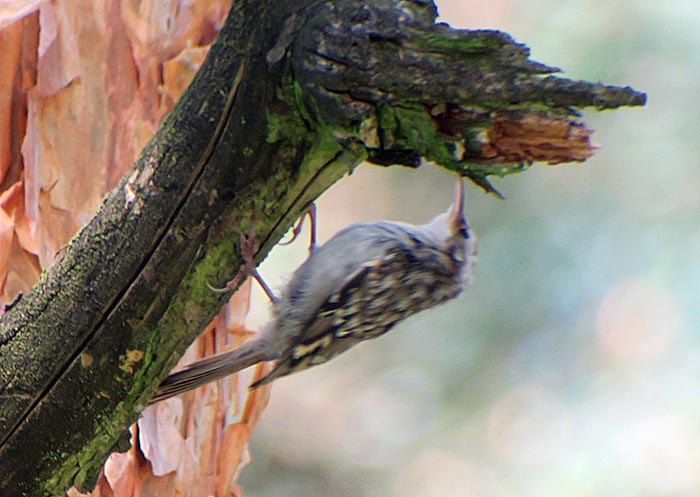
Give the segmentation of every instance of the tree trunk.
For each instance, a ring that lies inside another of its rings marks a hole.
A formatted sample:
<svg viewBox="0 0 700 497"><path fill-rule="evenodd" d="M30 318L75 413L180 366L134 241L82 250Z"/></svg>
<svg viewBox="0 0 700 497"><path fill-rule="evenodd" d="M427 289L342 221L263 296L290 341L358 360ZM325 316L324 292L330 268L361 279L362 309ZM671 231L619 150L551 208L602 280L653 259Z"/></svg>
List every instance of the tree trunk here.
<svg viewBox="0 0 700 497"><path fill-rule="evenodd" d="M162 378L167 375L181 353L218 312L226 297L209 291L208 285L223 286L242 262L233 228L252 229L261 245L255 261L260 262L300 214L321 193L364 159L381 165L400 164L416 167L425 158L468 177L489 192L488 175L518 172L535 159L553 163L586 159L593 150L574 109L590 106L600 109L644 104L644 95L633 90L572 81L547 75L557 70L528 60L528 50L498 31L457 31L435 23L436 9L430 2L389 0L332 2L237 0L202 69L160 129L96 214L64 250L61 260L44 273L39 283L3 316L0 338L0 490L3 496L60 495L73 484L92 483L107 455L119 445Z"/></svg>

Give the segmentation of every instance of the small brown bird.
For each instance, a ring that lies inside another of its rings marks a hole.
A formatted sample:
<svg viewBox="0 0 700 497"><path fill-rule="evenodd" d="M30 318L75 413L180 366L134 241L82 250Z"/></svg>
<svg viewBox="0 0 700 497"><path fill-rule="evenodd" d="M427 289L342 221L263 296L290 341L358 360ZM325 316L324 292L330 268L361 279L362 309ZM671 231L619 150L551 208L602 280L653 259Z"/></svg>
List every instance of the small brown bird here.
<svg viewBox="0 0 700 497"><path fill-rule="evenodd" d="M162 383L150 403L157 402L190 390L263 361L276 360L276 366L270 374L250 386L255 388L281 377L325 362L362 341L382 335L404 318L456 297L471 279L476 250L476 239L464 216L462 179L458 178L454 201L448 211L421 226L385 221L352 225L335 234L328 242L312 251L307 259L295 272L279 298L273 301L273 318L257 337L234 350L196 362L169 376Z"/></svg>

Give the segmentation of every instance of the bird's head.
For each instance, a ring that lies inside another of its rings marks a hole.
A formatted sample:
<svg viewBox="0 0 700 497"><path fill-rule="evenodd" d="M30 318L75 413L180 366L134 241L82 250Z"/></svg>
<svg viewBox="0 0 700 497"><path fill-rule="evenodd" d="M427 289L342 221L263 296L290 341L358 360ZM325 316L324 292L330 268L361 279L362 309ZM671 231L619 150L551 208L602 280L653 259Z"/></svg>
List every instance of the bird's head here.
<svg viewBox="0 0 700 497"><path fill-rule="evenodd" d="M458 176L456 184L453 202L447 211L433 219L426 228L432 236L439 240L452 255L455 260L463 267L463 274L466 283L471 281L471 268L476 261L476 253L477 243L475 234L468 224L464 211L464 203L463 182L462 178Z"/></svg>

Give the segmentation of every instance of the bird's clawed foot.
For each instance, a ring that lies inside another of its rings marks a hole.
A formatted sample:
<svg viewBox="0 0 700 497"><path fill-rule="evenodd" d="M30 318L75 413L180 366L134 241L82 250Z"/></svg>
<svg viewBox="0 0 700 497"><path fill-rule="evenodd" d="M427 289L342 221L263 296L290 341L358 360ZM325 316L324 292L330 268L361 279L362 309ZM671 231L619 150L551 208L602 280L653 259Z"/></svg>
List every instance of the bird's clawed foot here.
<svg viewBox="0 0 700 497"><path fill-rule="evenodd" d="M278 298L264 280L257 270L254 258L259 248L259 244L255 236L253 227L251 226L248 231L247 236L239 227L233 227L233 230L239 235L241 255L244 261L235 277L231 280L222 288L217 288L207 285L212 292L219 293L224 293L236 290L243 280L249 276L253 277L259 284L268 297L273 303L277 302Z"/></svg>
<svg viewBox="0 0 700 497"><path fill-rule="evenodd" d="M317 209L315 203L312 203L308 209L299 219L292 229L292 237L287 241L278 243L278 245L283 246L289 245L298 237L302 230L305 218L308 216L310 221L310 239L309 252L312 252L316 246L316 219Z"/></svg>

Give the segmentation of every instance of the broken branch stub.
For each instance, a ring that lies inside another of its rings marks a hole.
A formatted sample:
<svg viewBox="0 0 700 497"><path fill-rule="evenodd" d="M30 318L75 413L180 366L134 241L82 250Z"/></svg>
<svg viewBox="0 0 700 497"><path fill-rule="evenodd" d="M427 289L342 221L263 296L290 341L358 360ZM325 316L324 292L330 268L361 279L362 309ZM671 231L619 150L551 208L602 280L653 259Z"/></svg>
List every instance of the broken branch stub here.
<svg viewBox="0 0 700 497"><path fill-rule="evenodd" d="M358 7L356 2L328 2L319 6L295 41L291 58L294 77L299 82L307 111L326 126L342 128L347 135L362 141L368 149L368 160L380 165L399 164L415 167L424 158L467 175L489 191L487 176L518 172L535 160L552 164L584 160L592 155L595 148L589 140L590 131L578 119L577 109L588 107L603 109L645 104L645 95L632 89L571 80L550 75L560 70L529 60L529 49L502 32L483 30L455 30L444 24L435 24L436 10L431 2L399 2L384 0Z"/></svg>

